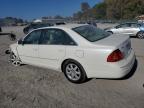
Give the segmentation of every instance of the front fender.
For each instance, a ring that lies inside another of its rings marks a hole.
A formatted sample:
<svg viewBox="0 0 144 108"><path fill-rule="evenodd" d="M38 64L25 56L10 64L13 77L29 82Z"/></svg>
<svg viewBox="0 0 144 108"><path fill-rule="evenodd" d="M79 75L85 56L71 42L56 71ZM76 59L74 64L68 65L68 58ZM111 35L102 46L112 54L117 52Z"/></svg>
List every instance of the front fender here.
<svg viewBox="0 0 144 108"><path fill-rule="evenodd" d="M19 57L17 49L18 45L17 43L10 45L10 51L14 53L17 57Z"/></svg>

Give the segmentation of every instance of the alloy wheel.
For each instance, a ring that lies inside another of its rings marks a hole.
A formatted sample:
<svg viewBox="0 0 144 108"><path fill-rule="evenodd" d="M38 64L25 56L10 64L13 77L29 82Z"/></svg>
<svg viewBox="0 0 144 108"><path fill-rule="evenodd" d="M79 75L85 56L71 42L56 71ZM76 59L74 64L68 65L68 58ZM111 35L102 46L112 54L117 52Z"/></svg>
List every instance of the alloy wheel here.
<svg viewBox="0 0 144 108"><path fill-rule="evenodd" d="M21 62L18 57L16 57L13 53L11 54L10 55L10 61L12 64L12 65L16 66L20 66L21 64Z"/></svg>
<svg viewBox="0 0 144 108"><path fill-rule="evenodd" d="M76 64L71 63L67 65L66 68L66 74L69 79L74 81L78 81L81 77L81 72L79 68Z"/></svg>
<svg viewBox="0 0 144 108"><path fill-rule="evenodd" d="M138 34L138 38L141 39L143 39L144 37L144 32L139 32Z"/></svg>

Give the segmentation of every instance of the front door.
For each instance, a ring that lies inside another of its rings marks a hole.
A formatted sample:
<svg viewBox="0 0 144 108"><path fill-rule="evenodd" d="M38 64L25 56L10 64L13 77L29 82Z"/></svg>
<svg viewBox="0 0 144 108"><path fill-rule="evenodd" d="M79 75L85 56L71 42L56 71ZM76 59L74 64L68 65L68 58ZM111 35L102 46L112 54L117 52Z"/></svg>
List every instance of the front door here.
<svg viewBox="0 0 144 108"><path fill-rule="evenodd" d="M37 65L38 63L38 49L39 51L38 47L39 41L41 34L41 30L38 30L34 31L27 35L23 40L23 44L19 44L17 48L17 50L21 60L23 60L21 61L28 64Z"/></svg>

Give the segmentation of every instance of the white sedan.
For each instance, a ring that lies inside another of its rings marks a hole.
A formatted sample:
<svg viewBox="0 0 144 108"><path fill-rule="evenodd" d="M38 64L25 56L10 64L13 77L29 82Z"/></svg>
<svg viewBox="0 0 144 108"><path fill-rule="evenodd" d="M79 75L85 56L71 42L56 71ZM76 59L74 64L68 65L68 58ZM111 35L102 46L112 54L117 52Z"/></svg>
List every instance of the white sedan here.
<svg viewBox="0 0 144 108"><path fill-rule="evenodd" d="M144 24L142 23L143 24L136 23L132 23L128 22L130 23L124 23L116 26L112 28L107 28L104 30L112 34L123 34L131 36L134 36L140 39L144 39Z"/></svg>
<svg viewBox="0 0 144 108"><path fill-rule="evenodd" d="M129 37L125 36L119 36L111 35L104 31L93 26L88 25L74 24L65 25L49 27L41 28L34 30L18 41L17 43L10 45L10 50L11 52L10 56L10 60L13 65L18 66L21 64L28 64L56 70L63 72L68 80L74 83L80 83L84 82L88 78L121 78L127 75L131 70L134 65L135 60L135 56L134 52L131 47L131 42Z"/></svg>

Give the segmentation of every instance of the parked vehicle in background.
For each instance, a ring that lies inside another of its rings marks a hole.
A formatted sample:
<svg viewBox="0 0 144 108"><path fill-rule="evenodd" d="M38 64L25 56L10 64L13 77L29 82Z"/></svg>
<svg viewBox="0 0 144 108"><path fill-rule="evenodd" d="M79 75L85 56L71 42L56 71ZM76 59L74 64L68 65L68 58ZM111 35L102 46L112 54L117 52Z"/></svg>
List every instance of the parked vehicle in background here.
<svg viewBox="0 0 144 108"><path fill-rule="evenodd" d="M88 23L87 21L87 24L92 25L96 27L97 27L97 23L93 21L89 21Z"/></svg>
<svg viewBox="0 0 144 108"><path fill-rule="evenodd" d="M88 78L121 78L127 75L131 70L134 65L135 60L135 56L134 52L131 47L131 42L129 36L119 36L111 35L103 30L90 25L80 24L67 24L69 25L64 25L41 28L32 31L23 38L18 41L17 43L10 45L10 60L13 65L18 66L21 64L28 64L52 69L64 72L65 75L68 80L74 83L80 83L84 82Z"/></svg>
<svg viewBox="0 0 144 108"><path fill-rule="evenodd" d="M52 24L46 23L32 23L30 24L23 29L23 32L26 34L33 30L33 29L42 28L40 27L45 27L54 26Z"/></svg>
<svg viewBox="0 0 144 108"><path fill-rule="evenodd" d="M105 29L106 31L112 34L126 34L130 36L136 36L137 38L144 39L144 24L142 23L125 23L118 25L112 28L109 28Z"/></svg>
<svg viewBox="0 0 144 108"><path fill-rule="evenodd" d="M9 36L9 37L11 41L15 41L16 39L16 35L13 33L8 33L4 32L3 34L2 29L0 26L0 36L5 36L5 35Z"/></svg>
<svg viewBox="0 0 144 108"><path fill-rule="evenodd" d="M53 25L65 25L67 23L63 22L58 22Z"/></svg>

